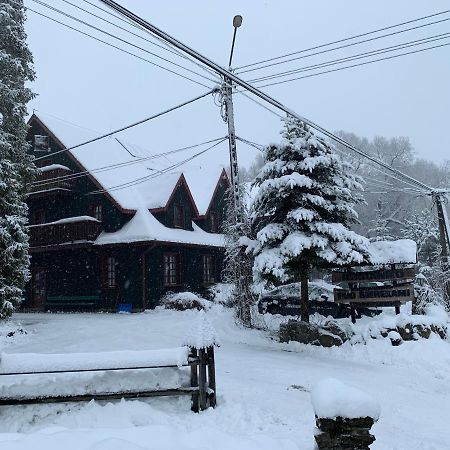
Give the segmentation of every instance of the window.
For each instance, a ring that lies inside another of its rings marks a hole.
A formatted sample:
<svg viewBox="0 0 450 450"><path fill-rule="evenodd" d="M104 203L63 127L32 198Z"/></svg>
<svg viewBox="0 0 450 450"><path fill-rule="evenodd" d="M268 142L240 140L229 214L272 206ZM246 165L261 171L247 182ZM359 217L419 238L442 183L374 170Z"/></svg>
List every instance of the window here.
<svg viewBox="0 0 450 450"><path fill-rule="evenodd" d="M89 215L100 221L102 221L103 213L102 204L91 204L89 207Z"/></svg>
<svg viewBox="0 0 450 450"><path fill-rule="evenodd" d="M41 224L45 223L45 210L41 209L38 209L33 212L33 216L32 220L33 224Z"/></svg>
<svg viewBox="0 0 450 450"><path fill-rule="evenodd" d="M215 212L211 212L210 215L210 231L213 233L218 233L219 231L219 225L218 214Z"/></svg>
<svg viewBox="0 0 450 450"><path fill-rule="evenodd" d="M164 284L166 286L175 286L181 284L180 263L180 255L176 254L163 254L163 268L164 274L163 272Z"/></svg>
<svg viewBox="0 0 450 450"><path fill-rule="evenodd" d="M178 204L179 205L174 205L174 227L179 228L184 228L184 208L183 206Z"/></svg>
<svg viewBox="0 0 450 450"><path fill-rule="evenodd" d="M117 283L117 261L115 257L108 256L104 258L103 263L103 286L106 288L112 288L116 287Z"/></svg>
<svg viewBox="0 0 450 450"><path fill-rule="evenodd" d="M34 138L34 151L39 152L50 152L49 137L44 135L35 135Z"/></svg>
<svg viewBox="0 0 450 450"><path fill-rule="evenodd" d="M215 260L214 256L210 255L203 255L203 282L206 283L214 283L215 281Z"/></svg>

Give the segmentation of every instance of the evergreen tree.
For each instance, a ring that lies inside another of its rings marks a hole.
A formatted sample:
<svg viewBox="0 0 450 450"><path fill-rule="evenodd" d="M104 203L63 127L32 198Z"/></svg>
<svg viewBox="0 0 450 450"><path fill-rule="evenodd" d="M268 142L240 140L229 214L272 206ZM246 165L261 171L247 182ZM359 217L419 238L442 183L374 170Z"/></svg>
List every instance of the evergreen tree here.
<svg viewBox="0 0 450 450"><path fill-rule="evenodd" d="M27 207L24 201L27 182L33 177L34 171L31 158L27 153L27 144L26 140L27 128L25 117L27 112L26 105L33 97L31 90L25 87L25 83L34 79L34 72L32 66L32 56L26 44L26 35L24 29L25 14L22 0L0 0L0 318L8 317L12 313L14 306L20 302L25 283L29 276L28 236L26 232L27 214Z"/></svg>
<svg viewBox="0 0 450 450"><path fill-rule="evenodd" d="M351 165L342 160L325 140L314 135L307 125L290 117L284 119L285 129L282 133L283 138L281 144L269 145L265 150L265 163L255 182L258 190L253 206L252 223L256 238L250 248L255 256L253 270L255 284L277 284L297 280L301 281L301 319L309 323L309 313L308 278L311 268L337 266L363 262L365 259L368 240L347 228L357 221L357 214L354 209L355 204L363 202L362 197L357 191L362 190L361 180L355 176Z"/></svg>

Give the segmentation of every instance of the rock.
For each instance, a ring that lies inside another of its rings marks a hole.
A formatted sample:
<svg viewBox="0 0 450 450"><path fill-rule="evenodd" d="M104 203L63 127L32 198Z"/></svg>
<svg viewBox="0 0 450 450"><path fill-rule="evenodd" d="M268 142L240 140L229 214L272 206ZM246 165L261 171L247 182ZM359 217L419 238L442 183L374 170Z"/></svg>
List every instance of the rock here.
<svg viewBox="0 0 450 450"><path fill-rule="evenodd" d="M342 339L340 337L333 334L327 332L323 332L321 329L320 334L318 340L318 345L329 348L329 347L338 346L342 345L343 343Z"/></svg>
<svg viewBox="0 0 450 450"><path fill-rule="evenodd" d="M440 336L442 340L447 338L447 334L445 329L438 325L433 324L431 327L430 326L432 332Z"/></svg>
<svg viewBox="0 0 450 450"><path fill-rule="evenodd" d="M380 330L380 333L383 338L387 338L390 332L398 332L396 328L384 328Z"/></svg>
<svg viewBox="0 0 450 450"><path fill-rule="evenodd" d="M412 324L409 323L403 326L397 326L397 331L400 335L403 341L409 341L413 340L413 334L414 332Z"/></svg>
<svg viewBox="0 0 450 450"><path fill-rule="evenodd" d="M338 323L332 321L328 321L322 328L323 329L336 336L337 336L341 339L342 343L345 342L350 338L346 330L340 327Z"/></svg>
<svg viewBox="0 0 450 450"><path fill-rule="evenodd" d="M370 432L371 427L373 426L374 420L369 417L364 418L346 419L338 417L334 419L324 419L316 417L316 426L321 431L314 436L319 450L369 450L369 446L375 441L375 437Z"/></svg>
<svg viewBox="0 0 450 450"><path fill-rule="evenodd" d="M403 341L400 335L397 331L390 331L387 336L390 339L393 346L398 346L402 344L403 342Z"/></svg>
<svg viewBox="0 0 450 450"><path fill-rule="evenodd" d="M428 327L424 325L419 324L414 326L414 332L422 338L428 339L430 337L431 333L431 329Z"/></svg>
<svg viewBox="0 0 450 450"><path fill-rule="evenodd" d="M284 342L295 341L305 344L317 343L319 339L319 331L318 326L300 321L290 320L286 323L280 325L279 336L280 342Z"/></svg>

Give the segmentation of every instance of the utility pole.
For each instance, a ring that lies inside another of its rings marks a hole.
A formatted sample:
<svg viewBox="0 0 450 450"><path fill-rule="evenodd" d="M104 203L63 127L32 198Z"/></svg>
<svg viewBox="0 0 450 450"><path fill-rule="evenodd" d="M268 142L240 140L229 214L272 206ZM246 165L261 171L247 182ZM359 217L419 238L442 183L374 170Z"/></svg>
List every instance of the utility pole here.
<svg viewBox="0 0 450 450"><path fill-rule="evenodd" d="M439 192L433 192L433 200L436 206L439 232L439 238L441 249L441 268L444 275L442 282L443 284L443 292L446 303L450 302L450 280L446 280L446 274L450 271L449 260L449 247L450 243L449 234L449 227L447 215L443 201L443 194Z"/></svg>
<svg viewBox="0 0 450 450"><path fill-rule="evenodd" d="M235 216L236 224L240 221L241 217L239 203L240 205L240 196L239 175L237 155L236 137L235 133L234 114L232 94L232 80L224 75L223 91L226 119L228 127L229 153L230 163L230 172ZM231 66L237 30L242 25L242 16L236 15L233 20L233 24L234 30L232 43L229 60L229 71L231 71Z"/></svg>

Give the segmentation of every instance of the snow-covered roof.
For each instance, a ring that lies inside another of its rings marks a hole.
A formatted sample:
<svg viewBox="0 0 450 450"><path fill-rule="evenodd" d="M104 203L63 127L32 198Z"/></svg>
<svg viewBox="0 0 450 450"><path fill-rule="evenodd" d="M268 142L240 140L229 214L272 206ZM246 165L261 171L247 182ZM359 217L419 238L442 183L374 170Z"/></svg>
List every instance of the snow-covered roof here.
<svg viewBox="0 0 450 450"><path fill-rule="evenodd" d="M214 167L194 165L184 165L179 169L167 170L168 162L162 158L151 158L152 154L113 137L109 137L69 151L99 184L99 188L105 190L122 209L129 210L136 210L143 205L150 209L162 208L166 206L183 173L189 179L187 184L193 195L195 203L200 213L206 212L223 168L218 166ZM68 148L97 137L102 134L73 125L42 113L36 113L36 117L60 142L64 147ZM105 170L97 170L103 167L113 165L119 165Z"/></svg>
<svg viewBox="0 0 450 450"><path fill-rule="evenodd" d="M369 247L370 261L373 264L399 264L403 263L408 264L412 264L417 262L417 244L413 240L407 239L401 239L393 241L379 241L370 243Z"/></svg>
<svg viewBox="0 0 450 450"><path fill-rule="evenodd" d="M66 171L71 171L71 169L63 165L59 164L52 164L38 168L40 172L45 172L58 169Z"/></svg>
<svg viewBox="0 0 450 450"><path fill-rule="evenodd" d="M216 188L225 169L224 166L220 165L213 166L204 164L199 165L193 164L183 166L183 172L196 204L200 215L205 215L207 212L214 194Z"/></svg>
<svg viewBox="0 0 450 450"><path fill-rule="evenodd" d="M209 233L204 231L192 222L193 231L181 229L168 228L158 221L147 208L141 207L136 212L132 219L123 226L120 230L110 233L102 232L95 242L95 245L101 245L151 241L181 243L207 246L220 247L224 247L224 235Z"/></svg>

